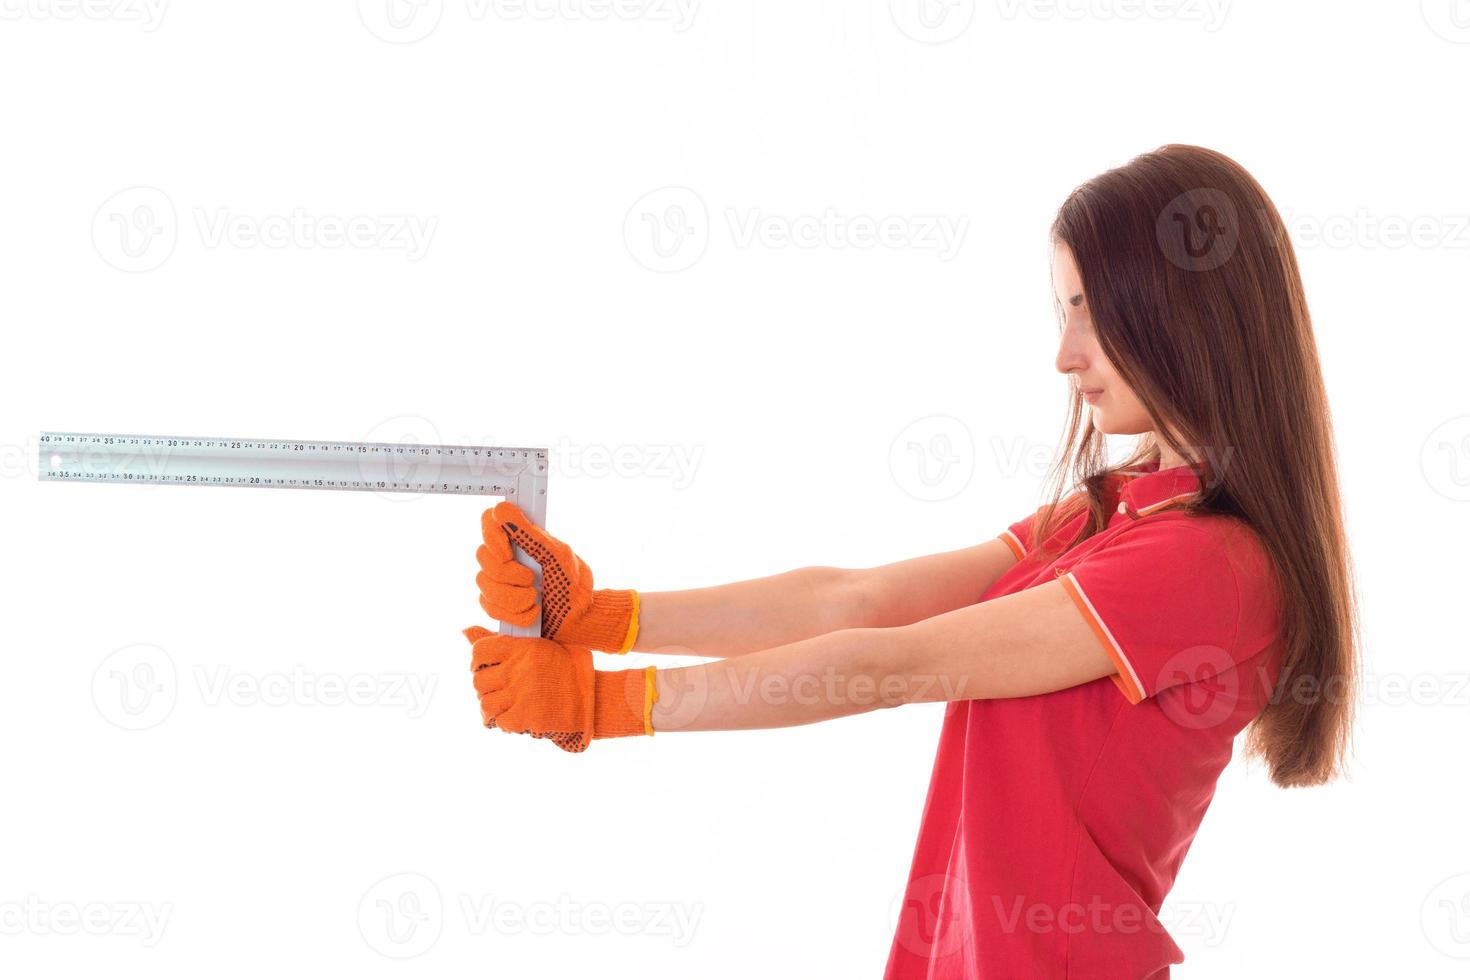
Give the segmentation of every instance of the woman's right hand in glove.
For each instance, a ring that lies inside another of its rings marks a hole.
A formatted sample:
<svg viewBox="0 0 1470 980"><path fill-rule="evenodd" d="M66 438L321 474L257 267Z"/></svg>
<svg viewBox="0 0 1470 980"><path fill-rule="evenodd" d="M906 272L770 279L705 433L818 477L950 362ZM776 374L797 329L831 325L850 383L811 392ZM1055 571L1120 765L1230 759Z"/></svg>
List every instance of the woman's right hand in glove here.
<svg viewBox="0 0 1470 980"><path fill-rule="evenodd" d="M476 576L482 608L496 620L526 627L541 613L541 637L618 654L629 652L636 640L638 624L638 593L634 590L594 590L592 570L567 545L535 525L513 501L504 501L482 513L482 543L476 553L481 570ZM538 603L533 569L515 559L512 542L542 567L542 602Z"/></svg>

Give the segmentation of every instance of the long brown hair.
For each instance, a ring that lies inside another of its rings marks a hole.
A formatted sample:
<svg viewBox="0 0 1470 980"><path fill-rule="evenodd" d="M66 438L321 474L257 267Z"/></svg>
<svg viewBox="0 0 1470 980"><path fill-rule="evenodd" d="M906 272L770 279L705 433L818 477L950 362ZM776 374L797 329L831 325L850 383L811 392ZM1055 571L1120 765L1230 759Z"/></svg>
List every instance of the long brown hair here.
<svg viewBox="0 0 1470 980"><path fill-rule="evenodd" d="M1078 267L1100 347L1158 425L1118 467L1107 467L1105 442L1073 388L1061 455L1050 476L1051 506L1035 531L1037 542L1076 510L1058 506L1065 488L1078 487L1077 502L1092 512L1076 541L1105 527L1104 483L1115 474L1159 459L1161 442L1191 464L1205 491L1185 505L1191 512L1229 515L1252 527L1272 558L1282 590L1281 660L1277 685L1267 706L1246 730L1246 754L1264 759L1277 786L1323 784L1343 772L1356 700L1360 632L1351 561L1343 528L1330 414L1297 261L1278 211L1255 179L1235 161L1210 149L1170 143L1081 184L1062 203L1051 229L1051 241L1066 243Z"/></svg>

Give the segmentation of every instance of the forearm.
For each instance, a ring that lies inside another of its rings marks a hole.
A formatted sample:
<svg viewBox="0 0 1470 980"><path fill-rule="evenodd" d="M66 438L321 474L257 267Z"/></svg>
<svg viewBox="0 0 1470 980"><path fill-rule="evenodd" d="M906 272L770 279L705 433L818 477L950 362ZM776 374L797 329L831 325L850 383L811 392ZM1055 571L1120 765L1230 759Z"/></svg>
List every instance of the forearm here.
<svg viewBox="0 0 1470 980"><path fill-rule="evenodd" d="M795 642L856 625L860 601L851 570L822 566L811 566L761 578L690 590L639 593L639 628L633 649L642 652L689 653L702 656L734 657Z"/></svg>
<svg viewBox="0 0 1470 980"><path fill-rule="evenodd" d="M651 716L654 731L719 731L775 728L802 725L917 701L965 698L966 681L961 677L938 677L913 671L909 664L916 660L904 650L913 643L912 631L902 629L856 628L844 629L719 662L656 671L657 697Z"/></svg>
<svg viewBox="0 0 1470 980"><path fill-rule="evenodd" d="M651 713L653 732L735 730L794 726L907 703L1038 696L1117 674L1112 656L1061 582L1052 581L904 626L845 629L721 662L654 671L656 700Z"/></svg>

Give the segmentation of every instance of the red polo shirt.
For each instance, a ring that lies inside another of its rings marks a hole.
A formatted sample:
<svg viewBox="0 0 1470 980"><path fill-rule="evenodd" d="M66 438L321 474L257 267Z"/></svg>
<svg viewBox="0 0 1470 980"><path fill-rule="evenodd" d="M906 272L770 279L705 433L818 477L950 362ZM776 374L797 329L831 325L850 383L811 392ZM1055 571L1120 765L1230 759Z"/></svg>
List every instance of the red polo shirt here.
<svg viewBox="0 0 1470 980"><path fill-rule="evenodd" d="M1065 523L1038 549L1029 540L1036 513L1012 524L1001 534L1019 558L978 600L982 601L1059 579L1117 666L1117 674L1049 694L1020 698L949 702L884 980L1015 980L1019 978L1167 979L1170 965L1184 959L1158 915L1232 752L1234 736L1263 708L1277 679L1280 606L1275 574L1258 537L1242 522L1218 515L1188 516L1176 504L1198 493L1201 485L1187 464L1160 471L1156 463L1109 479L1104 497L1111 515L1106 528L1059 556L1041 554L1065 544L1089 519L1085 510Z"/></svg>

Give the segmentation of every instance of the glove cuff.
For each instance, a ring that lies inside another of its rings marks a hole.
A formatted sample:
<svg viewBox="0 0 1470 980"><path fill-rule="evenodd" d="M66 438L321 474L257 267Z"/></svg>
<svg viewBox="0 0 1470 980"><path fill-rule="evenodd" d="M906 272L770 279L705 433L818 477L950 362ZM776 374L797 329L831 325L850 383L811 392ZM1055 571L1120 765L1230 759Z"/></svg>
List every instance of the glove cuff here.
<svg viewBox="0 0 1470 980"><path fill-rule="evenodd" d="M652 705L658 698L655 678L656 667L651 666L643 668L617 671L595 671L592 739L654 734L651 718Z"/></svg>
<svg viewBox="0 0 1470 980"><path fill-rule="evenodd" d="M589 608L575 623L572 630L563 629L556 635L558 640L587 646L593 649L618 654L625 654L632 648L637 639L639 602L636 590L595 589Z"/></svg>

